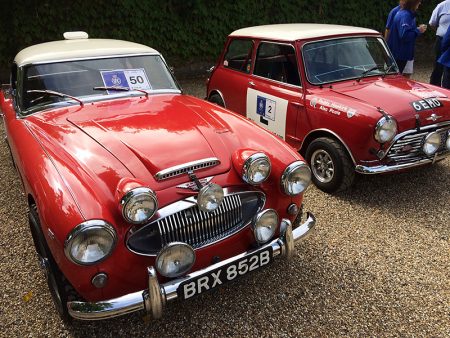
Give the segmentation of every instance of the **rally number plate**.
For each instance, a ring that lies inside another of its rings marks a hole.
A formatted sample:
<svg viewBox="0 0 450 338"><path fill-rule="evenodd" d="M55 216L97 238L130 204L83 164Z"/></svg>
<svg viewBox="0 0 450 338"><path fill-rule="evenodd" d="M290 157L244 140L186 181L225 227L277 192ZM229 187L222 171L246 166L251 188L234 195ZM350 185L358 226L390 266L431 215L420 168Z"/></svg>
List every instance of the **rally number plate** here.
<svg viewBox="0 0 450 338"><path fill-rule="evenodd" d="M253 253L214 270L181 283L177 290L179 298L183 299L187 299L217 287L227 282L235 279L250 272L258 269L272 262L273 258L273 251L271 246Z"/></svg>

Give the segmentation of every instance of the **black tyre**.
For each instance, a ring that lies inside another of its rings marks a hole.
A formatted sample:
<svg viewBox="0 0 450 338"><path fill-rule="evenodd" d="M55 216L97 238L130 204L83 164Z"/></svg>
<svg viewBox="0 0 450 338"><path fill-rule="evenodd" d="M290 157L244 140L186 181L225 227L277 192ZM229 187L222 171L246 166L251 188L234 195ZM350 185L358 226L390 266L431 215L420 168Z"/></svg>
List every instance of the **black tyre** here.
<svg viewBox="0 0 450 338"><path fill-rule="evenodd" d="M315 140L308 146L306 153L306 158L310 165L312 173L312 179L315 185L324 192L331 193L348 189L352 185L355 175L354 166L345 148L336 140L331 138L323 137Z"/></svg>
<svg viewBox="0 0 450 338"><path fill-rule="evenodd" d="M37 207L31 204L29 214L29 223L34 243L38 257L40 266L44 269L46 276L48 286L54 303L60 317L66 324L70 324L72 321L72 317L68 314L67 303L69 301L76 300L80 298L72 286L65 277L58 267L49 249L41 229Z"/></svg>
<svg viewBox="0 0 450 338"><path fill-rule="evenodd" d="M225 104L222 98L219 94L216 93L211 95L210 96L208 100L209 102L214 103L222 107L225 107Z"/></svg>

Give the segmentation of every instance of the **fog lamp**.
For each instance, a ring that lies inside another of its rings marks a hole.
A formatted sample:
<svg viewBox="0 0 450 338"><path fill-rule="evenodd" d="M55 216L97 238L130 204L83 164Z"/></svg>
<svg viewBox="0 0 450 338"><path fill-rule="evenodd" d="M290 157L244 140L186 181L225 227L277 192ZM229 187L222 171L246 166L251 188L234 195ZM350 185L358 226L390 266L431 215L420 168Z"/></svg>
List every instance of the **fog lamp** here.
<svg viewBox="0 0 450 338"><path fill-rule="evenodd" d="M427 135L424 139L422 149L425 154L429 156L434 155L438 150L440 146L441 138L439 134L435 132L432 132Z"/></svg>
<svg viewBox="0 0 450 338"><path fill-rule="evenodd" d="M250 184L255 185L259 184L265 181L269 177L271 170L271 163L269 158L263 153L257 153L250 156L245 162L243 166L242 178L246 182Z"/></svg>
<svg viewBox="0 0 450 338"><path fill-rule="evenodd" d="M199 209L205 212L212 212L218 208L221 204L224 198L224 192L222 187L216 184L212 183L201 188L198 194L197 202Z"/></svg>
<svg viewBox="0 0 450 338"><path fill-rule="evenodd" d="M156 259L156 268L159 273L164 276L169 278L173 278L184 275L191 269L195 262L195 253L192 247L186 243L178 242L172 242L163 248L159 253Z"/></svg>
<svg viewBox="0 0 450 338"><path fill-rule="evenodd" d="M273 236L275 232L276 228L278 224L278 215L276 211L272 209L266 209L258 214L253 225L253 229L255 238L257 242L261 244L265 243L270 240Z"/></svg>
<svg viewBox="0 0 450 338"><path fill-rule="evenodd" d="M281 178L281 184L286 195L294 196L304 192L311 182L311 171L307 164L302 161L296 161L287 167L284 171Z"/></svg>
<svg viewBox="0 0 450 338"><path fill-rule="evenodd" d="M136 224L141 224L147 222L154 214L158 208L158 204L157 200L156 195L152 190L146 187L138 187L127 192L121 199L120 204L122 211L123 216L125 220L131 223Z"/></svg>

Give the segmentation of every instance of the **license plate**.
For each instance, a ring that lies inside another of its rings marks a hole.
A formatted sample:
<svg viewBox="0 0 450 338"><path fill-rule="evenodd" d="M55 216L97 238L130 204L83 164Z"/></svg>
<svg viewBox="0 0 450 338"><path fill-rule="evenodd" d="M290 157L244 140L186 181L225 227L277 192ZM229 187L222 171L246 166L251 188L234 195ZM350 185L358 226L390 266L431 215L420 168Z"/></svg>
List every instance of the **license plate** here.
<svg viewBox="0 0 450 338"><path fill-rule="evenodd" d="M252 271L256 270L272 262L273 258L273 252L272 247L269 247L255 252L221 267L199 276L192 278L185 282L181 283L177 290L179 298L183 299L187 299L219 286L225 283L233 280Z"/></svg>

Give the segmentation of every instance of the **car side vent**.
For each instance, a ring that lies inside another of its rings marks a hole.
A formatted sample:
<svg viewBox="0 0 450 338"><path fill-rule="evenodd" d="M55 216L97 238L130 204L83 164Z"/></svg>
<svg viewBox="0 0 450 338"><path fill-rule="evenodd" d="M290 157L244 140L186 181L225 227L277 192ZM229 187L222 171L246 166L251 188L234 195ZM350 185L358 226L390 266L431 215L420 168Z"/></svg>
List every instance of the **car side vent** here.
<svg viewBox="0 0 450 338"><path fill-rule="evenodd" d="M215 166L220 164L220 160L216 158L208 158L204 159L190 162L175 166L162 170L155 175L156 180L160 181L171 178L181 175L185 174L189 171L199 170Z"/></svg>

